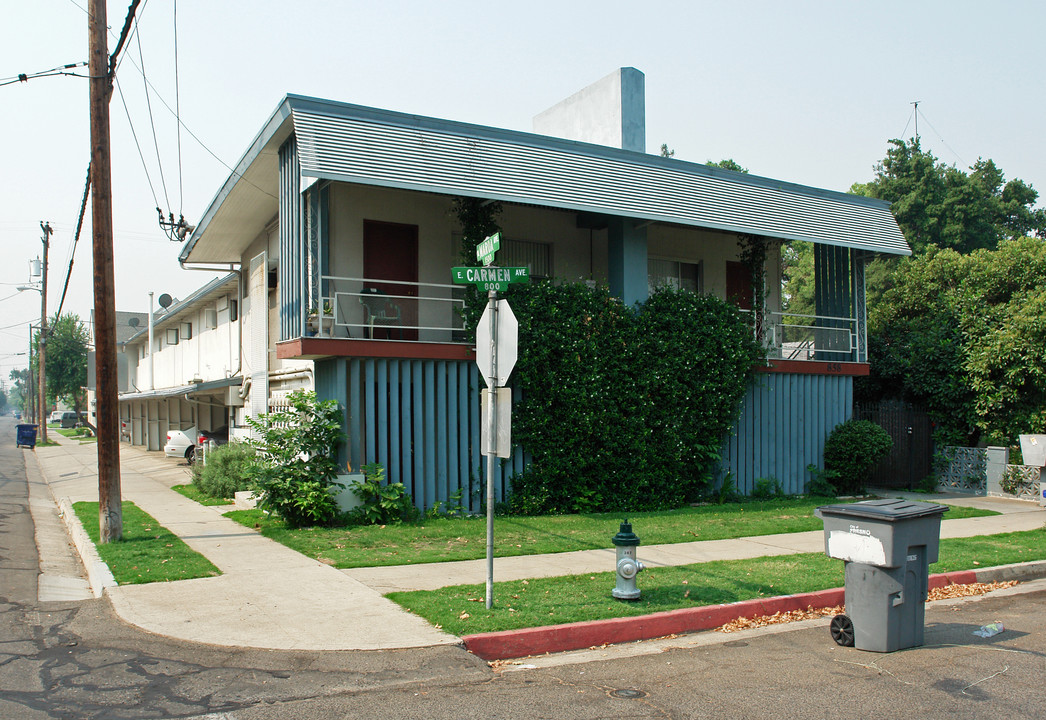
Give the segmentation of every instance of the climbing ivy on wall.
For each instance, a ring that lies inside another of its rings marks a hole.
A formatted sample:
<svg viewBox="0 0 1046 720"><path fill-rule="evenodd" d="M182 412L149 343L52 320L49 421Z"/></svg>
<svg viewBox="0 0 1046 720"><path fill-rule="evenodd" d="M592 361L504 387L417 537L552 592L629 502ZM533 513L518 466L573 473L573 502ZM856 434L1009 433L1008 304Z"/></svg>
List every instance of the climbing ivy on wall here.
<svg viewBox="0 0 1046 720"><path fill-rule="evenodd" d="M500 230L498 218L502 210L501 203L488 201L476 198L459 197L454 199L453 208L462 230L462 236L459 260L462 266L477 266L476 247L484 239ZM470 285L465 287L465 302L462 311L465 328L472 334L484 308L487 300L486 295L479 292L475 287Z"/></svg>
<svg viewBox="0 0 1046 720"><path fill-rule="evenodd" d="M523 400L513 410L513 437L532 457L526 470L513 478L509 506L516 513L630 511L677 507L709 490L712 463L718 459L721 442L738 417L739 406L757 362L764 357L742 315L731 305L715 297L665 289L657 292L638 308L627 308L605 288L592 289L581 283L555 285L545 282L513 287L507 295L520 324L520 355L511 383L521 388Z"/></svg>
<svg viewBox="0 0 1046 720"><path fill-rule="evenodd" d="M751 279L752 290L753 326L757 337L762 338L764 331L764 313L766 298L766 261L772 240L762 236L746 234L738 234L739 260L748 272Z"/></svg>

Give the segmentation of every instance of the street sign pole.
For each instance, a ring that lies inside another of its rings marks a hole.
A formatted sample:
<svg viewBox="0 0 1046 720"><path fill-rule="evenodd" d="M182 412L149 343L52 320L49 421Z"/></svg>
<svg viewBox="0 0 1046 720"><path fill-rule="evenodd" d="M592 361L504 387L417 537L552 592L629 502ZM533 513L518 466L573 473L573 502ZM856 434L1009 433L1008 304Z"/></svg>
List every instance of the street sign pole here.
<svg viewBox="0 0 1046 720"><path fill-rule="evenodd" d="M488 308L490 312L491 358L491 375L488 385L490 396L489 431L491 440L487 460L487 489L486 526L486 557L487 563L485 607L490 610L493 605L493 555L494 551L493 538L494 503L495 498L494 487L494 475L497 458L497 398L498 376L497 366L498 330L498 309L497 292L491 289L488 294Z"/></svg>

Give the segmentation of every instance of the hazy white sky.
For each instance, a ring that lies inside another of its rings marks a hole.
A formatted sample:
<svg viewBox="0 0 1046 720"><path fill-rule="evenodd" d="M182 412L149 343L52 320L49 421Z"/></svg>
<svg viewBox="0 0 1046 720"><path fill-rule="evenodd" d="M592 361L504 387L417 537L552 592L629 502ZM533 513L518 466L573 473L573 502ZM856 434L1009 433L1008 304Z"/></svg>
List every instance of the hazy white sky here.
<svg viewBox="0 0 1046 720"><path fill-rule="evenodd" d="M156 224L156 202L194 224L229 173L218 160L233 166L286 92L529 132L532 116L619 67L634 66L646 74L648 152L667 142L679 159L701 162L731 157L756 174L839 191L870 178L890 139L913 134L912 101L919 101L922 144L944 161L967 169L978 157L993 158L1005 173L1046 192L1046 151L1040 137L1044 115L1042 26L1046 25L1046 4L1029 0L990 3L955 0L852 2L756 2L666 1L530 2L370 0L143 0L138 31L122 55L118 92L111 103L117 309L145 311L150 290L182 298L212 276L177 267L178 245L167 240ZM58 308L89 157L88 81L72 77L46 77L0 87L0 254L0 378L25 365L29 322L39 321L40 294L14 289L28 280L28 261L40 253L40 220L53 226L48 311ZM0 81L87 59L86 0L5 0L0 36ZM89 215L75 259L65 308L87 319L93 304ZM112 51L130 0L108 3ZM180 172L173 114L177 101L183 123L207 148L182 131ZM140 67L153 85L151 122ZM177 22L179 94L175 93L175 7ZM148 167L148 178L130 130L129 116Z"/></svg>

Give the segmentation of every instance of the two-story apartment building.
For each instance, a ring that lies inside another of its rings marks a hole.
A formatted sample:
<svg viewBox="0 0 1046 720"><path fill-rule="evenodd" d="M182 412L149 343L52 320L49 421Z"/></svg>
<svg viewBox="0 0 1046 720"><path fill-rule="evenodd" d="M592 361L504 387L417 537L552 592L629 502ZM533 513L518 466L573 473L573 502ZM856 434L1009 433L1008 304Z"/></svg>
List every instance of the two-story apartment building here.
<svg viewBox="0 0 1046 720"><path fill-rule="evenodd" d="M405 483L419 506L430 506L485 476L479 452L479 381L471 347L461 331L461 288L450 283L450 267L459 264L461 229L453 208L458 197L500 202L503 241L499 264L529 266L532 276L606 283L626 304L644 300L651 286L664 282L728 298L750 298L741 261L743 239L753 235L767 242L767 291L757 314L772 358L749 390L735 432L723 442L724 467L734 474L739 490L750 491L759 477L776 477L788 492L804 491L808 464L819 464L826 434L851 414L853 377L868 373L863 282L865 262L876 254L910 253L886 203L643 153L642 74L625 68L610 78L611 103L596 113L616 147L569 139L454 122L293 95L286 95L213 200L181 252L183 265L227 263L241 269L242 358L229 377L242 373L243 412L266 412L274 388L313 370L312 384L321 398L334 398L344 407L347 440L343 460L354 469L374 460L385 465L392 480ZM779 247L791 242L812 243L816 262L817 317L793 317L782 311ZM499 500L509 491L510 477L525 466L525 450L518 447L495 481ZM563 126L552 113L546 133Z"/></svg>
<svg viewBox="0 0 1046 720"><path fill-rule="evenodd" d="M163 448L168 430L200 429L207 430L236 425L242 412L240 347L241 343L240 280L236 272L215 279L181 301L172 301L167 307L151 308L145 322L135 322L135 331L122 345L120 408L121 432L126 441L155 450Z"/></svg>

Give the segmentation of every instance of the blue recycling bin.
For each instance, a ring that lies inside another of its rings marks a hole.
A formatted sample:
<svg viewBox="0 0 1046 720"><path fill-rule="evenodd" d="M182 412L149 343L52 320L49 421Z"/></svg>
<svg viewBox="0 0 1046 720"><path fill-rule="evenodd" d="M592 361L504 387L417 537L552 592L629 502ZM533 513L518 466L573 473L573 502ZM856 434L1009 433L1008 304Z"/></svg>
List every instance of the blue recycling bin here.
<svg viewBox="0 0 1046 720"><path fill-rule="evenodd" d="M35 424L16 424L16 447L24 447L35 450L37 427Z"/></svg>

